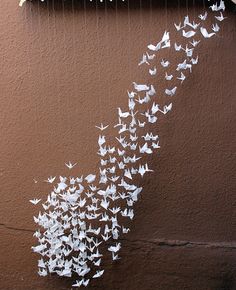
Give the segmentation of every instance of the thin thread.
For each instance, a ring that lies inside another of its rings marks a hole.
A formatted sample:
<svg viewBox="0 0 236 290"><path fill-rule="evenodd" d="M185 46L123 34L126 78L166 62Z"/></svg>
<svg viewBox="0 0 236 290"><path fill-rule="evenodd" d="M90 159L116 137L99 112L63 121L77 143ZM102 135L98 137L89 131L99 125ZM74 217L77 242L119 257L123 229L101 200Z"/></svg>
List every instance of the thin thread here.
<svg viewBox="0 0 236 290"><path fill-rule="evenodd" d="M143 27L143 21L142 8L142 0L139 1L140 11L139 10L140 14L140 18L141 28Z"/></svg>
<svg viewBox="0 0 236 290"><path fill-rule="evenodd" d="M83 2L84 16L84 34L85 32L84 41L84 51L86 52L85 61L85 68L87 69L89 67L89 62L87 60L88 55L87 52L87 44L86 46L88 37L87 34L88 34L87 31L87 8L86 1L88 0L84 0ZM92 110L89 110L89 120L92 120ZM86 99L88 94L87 90L84 90L84 99ZM87 75L89 75L87 70Z"/></svg>
<svg viewBox="0 0 236 290"><path fill-rule="evenodd" d="M109 50L109 46L108 44L109 42L108 33L109 35L108 30L108 18L107 7L107 3L105 0L105 20L106 36L107 51L106 55L108 56L110 51ZM112 102L111 101L111 85L110 87L111 81L109 81L107 86L108 88L108 103Z"/></svg>
<svg viewBox="0 0 236 290"><path fill-rule="evenodd" d="M55 0L52 0L52 5L53 23L53 50L55 51L57 50L56 39L56 17L55 4ZM60 117L62 115L61 110L61 100L58 85L58 79L56 74L54 74L55 76L55 87L57 102L59 114ZM57 64L57 60L55 65L56 69L57 74L58 73ZM51 35L50 36L51 38ZM55 62L55 59L54 60ZM60 121L60 118L59 119Z"/></svg>
<svg viewBox="0 0 236 290"><path fill-rule="evenodd" d="M115 9L115 18L116 22L115 20L116 26L116 32L117 36L119 36L118 21L118 0L116 0Z"/></svg>
<svg viewBox="0 0 236 290"><path fill-rule="evenodd" d="M151 42L152 38L152 33L153 21L153 17L152 4L152 0L150 0L149 7L149 39Z"/></svg>
<svg viewBox="0 0 236 290"><path fill-rule="evenodd" d="M66 38L65 21L65 11L64 0L62 0L62 7L63 25L63 47L64 51L63 56L64 54L65 73L65 78L63 79L67 80L68 74L67 61L66 63L67 58L66 45ZM66 127L67 127L66 131L68 132L69 128L69 114L66 114ZM65 98L66 111L68 111L69 106L68 102L69 96L68 98L68 94ZM68 138L67 141L70 140L70 138Z"/></svg>
<svg viewBox="0 0 236 290"><path fill-rule="evenodd" d="M52 40L51 34L50 27L51 29L50 18L50 3L49 3L50 1L45 2L48 4L46 4L47 6L47 22L46 20L45 24L47 27L47 43L50 54L53 51L51 43L51 38ZM51 133L53 129L50 125L50 127Z"/></svg>
<svg viewBox="0 0 236 290"><path fill-rule="evenodd" d="M178 14L180 21L182 19L180 11L180 0L178 0Z"/></svg>
<svg viewBox="0 0 236 290"><path fill-rule="evenodd" d="M31 60L30 54L29 52L33 50L31 49L30 48L31 41L32 17L31 5L29 2L29 4L24 6L25 12L25 24L27 28L27 35L28 33L27 42L27 47L26 51L27 57L27 89L28 87L27 93L27 97L29 97L29 91L31 87L32 89L32 85L30 86L32 80L31 77L32 73L31 72L31 65L30 58ZM38 135L35 126L35 135ZM27 21L27 15L29 15L29 21ZM34 141L36 141L35 138ZM35 149L37 149L36 147Z"/></svg>
<svg viewBox="0 0 236 290"><path fill-rule="evenodd" d="M39 70L40 78L42 81L42 76L41 78L42 73L41 72L42 56L41 43L42 45L41 36L41 22L40 5L40 1L38 0L37 5L38 23L38 30L39 48L40 61ZM38 98L36 98L35 101L35 120L36 120L35 125L37 140L39 137L39 126L38 122L39 118L39 112L37 102ZM40 92L40 87L39 89L39 94Z"/></svg>
<svg viewBox="0 0 236 290"><path fill-rule="evenodd" d="M192 6L193 4L193 10L194 18L195 20L196 13L195 0L193 0Z"/></svg>
<svg viewBox="0 0 236 290"><path fill-rule="evenodd" d="M131 80L131 47L130 43L131 35L131 24L130 9L130 0L128 0L127 4L128 3L127 7L128 9L127 13L128 11L128 54L129 60L128 64L129 70L129 77Z"/></svg>
<svg viewBox="0 0 236 290"><path fill-rule="evenodd" d="M100 88L101 80L101 52L100 54L101 49L100 44L99 27L99 21L98 4L98 0L96 0L96 29L97 41L97 45L98 53L97 51L98 59L98 76L99 86ZM98 93L99 109L99 116L101 120L101 102L100 93L101 93L98 89Z"/></svg>
<svg viewBox="0 0 236 290"><path fill-rule="evenodd" d="M168 7L167 0L165 0L165 13L166 27L166 31L168 27Z"/></svg>
<svg viewBox="0 0 236 290"><path fill-rule="evenodd" d="M119 31L118 18L118 0L116 0L115 7L115 19L116 31L116 35L117 43L119 44L120 35ZM119 56L119 50L117 50L117 54L118 52L117 59Z"/></svg>
<svg viewBox="0 0 236 290"><path fill-rule="evenodd" d="M73 39L72 43L73 47L73 67L74 73L72 74L73 80L73 86L74 96L71 96L74 98L77 93L77 85L76 87L77 81L77 77L76 60L75 62L76 56L75 49L76 45L75 40L75 13L74 4L74 0L72 0L72 15L73 33ZM71 126L71 132L73 136L73 128L72 124L74 123L73 121L69 116L68 120L69 119ZM72 140L72 138L69 139Z"/></svg>

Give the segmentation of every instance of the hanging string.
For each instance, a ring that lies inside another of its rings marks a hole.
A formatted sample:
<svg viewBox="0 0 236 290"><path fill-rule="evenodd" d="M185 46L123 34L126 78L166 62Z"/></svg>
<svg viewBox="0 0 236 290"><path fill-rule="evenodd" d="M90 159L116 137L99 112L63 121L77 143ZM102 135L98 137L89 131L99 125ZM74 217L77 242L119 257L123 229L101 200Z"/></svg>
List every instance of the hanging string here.
<svg viewBox="0 0 236 290"><path fill-rule="evenodd" d="M203 0L203 5L204 11L206 7L205 6L205 0Z"/></svg>
<svg viewBox="0 0 236 290"><path fill-rule="evenodd" d="M166 31L169 31L169 27L168 14L168 4L167 0L165 0L166 4L165 2L165 13L166 17L165 15L166 19ZM167 48L167 58L170 59L170 48Z"/></svg>
<svg viewBox="0 0 236 290"><path fill-rule="evenodd" d="M149 25L150 36L149 39L151 42L151 37L152 33L150 32L152 32L153 22L153 5L152 0L150 0L150 4L149 6L150 10Z"/></svg>
<svg viewBox="0 0 236 290"><path fill-rule="evenodd" d="M74 0L71 0L71 4L72 20L72 44L73 48L72 46L73 52L72 51L73 58L73 72L76 73L75 56L75 13ZM74 90L73 88L74 94L75 96L76 92L76 88L75 84L76 80L76 74L73 74L74 78L73 76L73 84Z"/></svg>
<svg viewBox="0 0 236 290"><path fill-rule="evenodd" d="M73 93L75 95L71 97L74 98L74 96L81 92L77 92L77 77L76 60L76 55L75 50L76 46L75 37L75 13L74 0L72 0L72 24L73 26L72 35L73 33L72 37L73 53L72 52L73 58L73 65L72 65L74 73L72 74L73 82ZM73 128L72 124L74 123L72 119L70 118L68 118L70 122L71 128L71 132L73 135ZM77 109L76 107L75 109ZM71 138L70 140L72 140Z"/></svg>
<svg viewBox="0 0 236 290"><path fill-rule="evenodd" d="M49 29L50 25L49 16L50 18L50 5L48 0L45 4L47 5L47 15L46 13L47 18L47 22L45 22L45 26L47 26L47 38L46 38L47 40L47 44L49 52L51 52L52 51L51 46L51 37ZM45 36L46 37L46 34L44 34Z"/></svg>
<svg viewBox="0 0 236 290"><path fill-rule="evenodd" d="M53 25L50 24L49 37L50 40L51 38L51 31L53 31L53 51L57 51L58 48L56 42L56 19L55 2L57 0L52 0L52 9L53 21ZM58 79L57 74L53 74L55 75L55 87L56 97L59 114L59 116L63 115L62 114L61 109L61 100L59 87L58 83ZM54 58L55 64L55 69L58 74L58 69L57 60L56 62ZM59 119L58 121L62 119L60 117Z"/></svg>
<svg viewBox="0 0 236 290"><path fill-rule="evenodd" d="M193 4L192 2L193 8L194 20L195 20L196 13L195 0L193 0Z"/></svg>
<svg viewBox="0 0 236 290"><path fill-rule="evenodd" d="M142 8L142 0L139 1L140 11L139 9L140 14L140 18L141 28L143 27L143 21Z"/></svg>
<svg viewBox="0 0 236 290"><path fill-rule="evenodd" d="M27 31L27 46L26 50L27 60L27 97L29 97L29 91L32 87L32 83L31 82L32 80L31 75L32 77L31 69L32 71L31 65L30 58L31 60L30 53L32 50L31 48L30 50L31 38L32 34L33 36L32 30L33 32L32 25L32 6L30 3L27 5L25 5L25 16L24 21ZM36 115L34 114L35 121L35 125L34 129L37 136L38 136L37 131L36 123L37 119ZM34 138L34 142L36 143L36 141Z"/></svg>
<svg viewBox="0 0 236 290"><path fill-rule="evenodd" d="M87 0L84 0L84 24L85 38L83 39L85 39L84 43L84 47L86 48L87 36L87 12L86 8L87 10L86 3Z"/></svg>
<svg viewBox="0 0 236 290"><path fill-rule="evenodd" d="M98 3L99 0L96 0L96 32L97 42L98 54L97 52L98 58L98 76L99 86L100 88L101 80L101 52L100 54L101 49L100 44L99 27L99 13L98 8L99 10ZM101 121L101 102L100 91L98 91L98 95L99 111L99 117Z"/></svg>
<svg viewBox="0 0 236 290"><path fill-rule="evenodd" d="M116 39L119 46L120 33L119 32L118 17L118 0L116 0L115 5L115 21L116 35ZM119 52L119 50L116 50L118 54L117 55L117 59L120 57ZM118 121L118 118L117 119Z"/></svg>
<svg viewBox="0 0 236 290"><path fill-rule="evenodd" d="M144 24L143 17L143 9L142 0L140 0L139 6L140 10L139 8L140 18L140 29L141 35L144 35L145 33L144 25L142 24ZM146 39L145 37L144 39Z"/></svg>
<svg viewBox="0 0 236 290"><path fill-rule="evenodd" d="M63 79L67 80L68 72L67 65L66 61L67 59L66 38L66 31L65 26L66 28L65 21L65 11L64 0L62 0L62 9L63 27L63 48L64 52L63 53L65 64L65 78ZM66 132L68 132L69 128L69 114L66 114L65 125L66 123ZM68 99L70 98L66 94L64 104L65 102L66 111L68 111L69 105ZM70 141L70 138L69 139ZM67 140L68 142L68 139Z"/></svg>
<svg viewBox="0 0 236 290"><path fill-rule="evenodd" d="M166 26L166 30L168 30L168 13L167 8L168 4L167 6L167 0L165 0L165 14Z"/></svg>
<svg viewBox="0 0 236 290"><path fill-rule="evenodd" d="M116 28L116 32L117 38L119 36L118 21L118 0L116 0L115 7L115 18Z"/></svg>
<svg viewBox="0 0 236 290"><path fill-rule="evenodd" d="M89 79L89 72L87 68L88 68L90 63L88 61L88 57L87 42L88 38L87 23L87 5L86 1L88 0L84 0L83 2L84 18L84 42L83 40L84 45L85 61L85 68L87 69L86 74L87 72L87 79ZM92 110L90 109L88 110L89 120L91 121L93 116L92 115ZM85 100L88 96L88 94L87 90L84 90L84 98Z"/></svg>
<svg viewBox="0 0 236 290"><path fill-rule="evenodd" d="M47 25L48 41L49 51L53 51L51 49L51 43L50 39L51 41L50 28L49 30L50 26L50 5L48 0L47 2Z"/></svg>
<svg viewBox="0 0 236 290"><path fill-rule="evenodd" d="M178 12L179 20L181 20L182 19L181 14L180 4L180 0L178 0Z"/></svg>
<svg viewBox="0 0 236 290"><path fill-rule="evenodd" d="M44 75L42 78L42 72L41 68L42 68L43 57L42 57L43 55L41 47L42 43L41 36L41 30L42 32L41 25L41 20L40 5L40 1L38 0L37 2L37 6L38 24L38 31L39 49L40 62L39 69L39 76L40 74L39 80L40 78L42 82ZM38 98L36 98L35 101L35 114L36 120L35 124L37 135L36 133L38 139L39 133L39 126L38 122L39 118L39 112L37 102ZM41 85L39 88L39 93L41 93ZM40 97L42 97L41 94Z"/></svg>
<svg viewBox="0 0 236 290"><path fill-rule="evenodd" d="M152 28L154 27L153 22L153 5L152 0L150 0L150 18L149 27L150 25L149 29L150 33L149 38L150 43L152 43L152 32L153 32ZM156 60L155 61L156 63Z"/></svg>
<svg viewBox="0 0 236 290"><path fill-rule="evenodd" d="M143 11L142 0L140 0L140 25L141 29L140 30L142 34L143 35L146 30L144 30L144 26L143 15ZM144 108L145 106L145 110L144 111L148 110L148 103L145 103L144 106L141 107ZM146 48L146 42L145 44L145 50ZM146 39L146 38L147 37L143 38Z"/></svg>
<svg viewBox="0 0 236 290"><path fill-rule="evenodd" d="M131 24L130 9L130 0L128 0L127 4L128 12L127 10L128 16L128 56L129 60L128 63L129 77L130 81L132 77L131 74L131 54L132 56L131 51L131 40L130 42L131 36Z"/></svg>
<svg viewBox="0 0 236 290"><path fill-rule="evenodd" d="M105 27L106 41L107 51L106 55L108 56L110 52L109 47L110 47L109 44L109 40L108 36L109 32L108 31L108 18L107 7L107 3L105 0ZM107 88L108 86L108 104L112 103L111 102L111 85L110 87L111 81L108 81Z"/></svg>
<svg viewBox="0 0 236 290"><path fill-rule="evenodd" d="M140 0L139 3L139 7L140 21L140 30L142 35L143 33L144 26L143 23L143 15L142 11L143 13L142 8L143 8L142 5L142 0Z"/></svg>

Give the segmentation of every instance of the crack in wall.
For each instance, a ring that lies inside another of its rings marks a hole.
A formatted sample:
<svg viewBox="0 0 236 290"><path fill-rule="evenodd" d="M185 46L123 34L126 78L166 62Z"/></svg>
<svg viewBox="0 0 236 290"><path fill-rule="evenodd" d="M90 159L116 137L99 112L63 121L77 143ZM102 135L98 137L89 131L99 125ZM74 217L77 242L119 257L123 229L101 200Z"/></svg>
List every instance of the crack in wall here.
<svg viewBox="0 0 236 290"><path fill-rule="evenodd" d="M22 231L27 232L34 233L35 231L31 229L20 228L14 227L9 226L3 223L0 223L0 227L1 227L11 230L18 231Z"/></svg>
<svg viewBox="0 0 236 290"><path fill-rule="evenodd" d="M236 249L236 242L196 242L192 241L176 240L162 239L139 239L135 240L125 239L120 239L129 242L148 243L154 244L154 245L162 247L168 247L175 248L173 247L182 248L200 248L229 249Z"/></svg>
<svg viewBox="0 0 236 290"><path fill-rule="evenodd" d="M173 240L161 238L159 239L134 239L136 240L126 239L123 238L119 240L122 240L131 243L147 243L162 247L179 248L199 248L230 249L236 249L236 242L200 242L181 240ZM0 227L2 227L6 229L16 231L20 231L33 233L36 232L32 229L19 228L10 226L8 226L4 223L0 223Z"/></svg>

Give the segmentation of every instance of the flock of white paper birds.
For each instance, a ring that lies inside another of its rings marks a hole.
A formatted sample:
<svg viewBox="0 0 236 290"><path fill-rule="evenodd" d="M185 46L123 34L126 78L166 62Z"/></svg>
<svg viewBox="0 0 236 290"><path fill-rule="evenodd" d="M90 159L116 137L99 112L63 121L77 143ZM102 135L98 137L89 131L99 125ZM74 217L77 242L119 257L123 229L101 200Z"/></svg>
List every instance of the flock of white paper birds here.
<svg viewBox="0 0 236 290"><path fill-rule="evenodd" d="M79 278L74 282L73 287L87 286L90 280L101 277L104 272L102 261L103 253L101 249L101 245L105 246L110 254L113 261L120 259L119 254L121 247L120 236L129 232L129 227L125 227L125 218L134 219L134 204L138 201L142 188L135 184L134 178L138 176L142 177L147 173L152 171L146 162L142 161L145 156L153 153L160 148L158 135L148 131L149 127L158 121L158 114L167 114L172 108L172 103L161 106L154 101L156 97L156 90L152 84L139 84L133 81L133 90L128 92L128 107L125 111L118 107L118 122L114 127L117 131L115 146L107 144L105 133L109 125L102 124L96 127L100 133L98 140L98 153L100 160L99 173L76 177L50 177L45 181L52 184L53 188L46 201L42 205L44 211L39 213L34 219L35 223L40 227L34 234L39 244L31 249L42 256L38 263L40 277L53 273L60 276L69 277L76 273ZM152 79L161 78L160 71L164 71L162 82L166 82L167 86L163 93L168 98L172 98L176 93L178 84L182 84L197 63L199 58L194 53L196 48L202 39L208 39L215 35L220 30L219 23L224 19L223 12L225 10L224 1L220 1L220 5L214 4L210 8L217 13L211 28L203 27L208 16L207 12L198 16L198 22L191 22L189 16L184 17L183 23L175 24L175 28L181 34L184 44L171 43L169 32L165 32L161 40L156 44L148 44L148 51L143 54L138 65L146 68ZM181 60L170 74L170 61L162 59L153 63L157 58L158 51L172 47L176 53L180 53ZM65 164L69 170L75 170L77 163L69 162ZM35 205L39 204L40 199L34 199L29 201Z"/></svg>

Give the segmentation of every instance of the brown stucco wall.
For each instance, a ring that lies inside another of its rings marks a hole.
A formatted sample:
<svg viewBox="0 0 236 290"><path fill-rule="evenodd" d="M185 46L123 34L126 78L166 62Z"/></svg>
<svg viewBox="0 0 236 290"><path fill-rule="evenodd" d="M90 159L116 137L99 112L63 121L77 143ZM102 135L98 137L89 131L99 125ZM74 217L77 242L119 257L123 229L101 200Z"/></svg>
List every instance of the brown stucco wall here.
<svg viewBox="0 0 236 290"><path fill-rule="evenodd" d="M117 106L126 106L126 91L134 79L141 78L137 63L149 43L158 40L166 28L178 21L188 12L192 17L203 10L202 3L191 8L192 2L187 5L168 2L168 9L160 2L150 10L148 1L142 1L143 7L140 13L137 1L130 2L130 15L125 4L117 10L109 6L107 12L102 5L97 14L94 5L89 5L86 10L76 3L73 10L70 1L62 7L61 1L56 2L54 9L51 1L48 9L46 4L28 3L21 10L18 6L18 1L0 0L0 98L0 126L1 130L0 153L0 175L1 187L0 210L0 290L55 290L70 289L71 280L54 277L42 278L37 275L37 255L32 253L30 247L36 243L32 235L36 228L32 219L38 210L27 201L34 197L46 198L50 187L42 181L51 175L68 174L64 164L69 160L78 162L78 174L92 172L97 166L97 132L94 126L101 122L115 122ZM211 290L236 289L236 275L235 148L236 37L236 15L229 8L219 36L203 43L199 50L200 62L173 100L173 111L164 118L160 118L156 128L161 140L161 149L151 160L151 165L155 172L141 180L144 190L135 210L136 216L131 225L131 233L125 237L121 253L122 259L116 263L112 263L109 258L106 262L104 277L92 283L87 289L120 290L180 290L184 289L199 290Z"/></svg>

